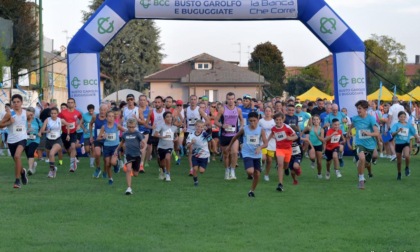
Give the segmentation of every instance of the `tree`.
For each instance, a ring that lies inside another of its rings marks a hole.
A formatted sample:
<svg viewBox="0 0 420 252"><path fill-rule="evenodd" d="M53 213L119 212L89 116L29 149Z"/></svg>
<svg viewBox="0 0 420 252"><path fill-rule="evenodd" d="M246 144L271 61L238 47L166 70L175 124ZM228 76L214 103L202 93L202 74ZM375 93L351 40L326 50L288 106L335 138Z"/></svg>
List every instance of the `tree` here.
<svg viewBox="0 0 420 252"><path fill-rule="evenodd" d="M283 58L282 53L276 46L270 42L266 42L256 46L251 54L251 58L248 63L248 66L251 71L258 73L264 76L265 80L270 83L268 90L273 95L282 95L284 89L285 67Z"/></svg>
<svg viewBox="0 0 420 252"><path fill-rule="evenodd" d="M111 77L111 92L119 89L128 88L134 89L142 91L143 87L143 81L144 77L158 70L163 56L159 42L159 35L160 31L155 27L155 23L151 20L131 20L113 39L104 49L101 53L101 72ZM85 22L103 2L103 0L92 0L88 12L83 12Z"/></svg>
<svg viewBox="0 0 420 252"><path fill-rule="evenodd" d="M36 6L32 3L27 3L26 0L0 0L0 17L13 21L13 43L10 51L11 53L10 58L11 60L10 64L12 71L12 75L15 80L17 80L18 72L21 68L31 69L33 66L33 60L35 60L37 56L37 51L39 47L37 23L34 14L34 9Z"/></svg>
<svg viewBox="0 0 420 252"><path fill-rule="evenodd" d="M299 95L307 91L314 86L321 90L327 91L328 87L328 82L322 78L321 72L318 66L310 66L303 69L300 74L288 78L287 83L285 90L291 95Z"/></svg>
<svg viewBox="0 0 420 252"><path fill-rule="evenodd" d="M405 64L407 60L407 56L404 52L405 46L395 41L394 39L384 35L379 36L374 33L370 39L365 41L366 53L367 77L367 82L368 94L379 88L379 84L382 80L383 85L389 89L393 89L394 85L396 85L398 90L405 92L407 88L406 86L405 69Z"/></svg>

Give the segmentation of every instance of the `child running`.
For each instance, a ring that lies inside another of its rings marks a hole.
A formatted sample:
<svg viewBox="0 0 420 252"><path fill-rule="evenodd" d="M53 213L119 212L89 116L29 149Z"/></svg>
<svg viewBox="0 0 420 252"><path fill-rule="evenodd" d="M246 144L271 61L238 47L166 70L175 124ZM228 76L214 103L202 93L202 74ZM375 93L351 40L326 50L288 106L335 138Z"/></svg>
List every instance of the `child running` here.
<svg viewBox="0 0 420 252"><path fill-rule="evenodd" d="M284 169L287 169L291 160L292 152L292 142L296 140L298 137L293 129L289 126L284 123L285 116L282 112L277 112L273 117L275 121L276 125L272 128L271 133L268 139L269 140L274 137L276 141L276 155L278 166L278 175L279 183L276 190L280 192L284 191L283 185Z"/></svg>
<svg viewBox="0 0 420 252"><path fill-rule="evenodd" d="M262 151L262 161L263 165L265 162L265 171L264 180L268 182L269 180L269 174L271 169L271 165L274 157L275 157L276 146L276 142L274 138L272 138L268 143L268 144L267 148L263 148ZM259 126L263 128L265 131L266 136L270 136L271 130L275 125L275 123L273 117L273 109L270 107L266 107L264 110L264 118L259 119Z"/></svg>
<svg viewBox="0 0 420 252"><path fill-rule="evenodd" d="M213 137L204 130L204 121L197 121L195 124L195 131L193 134L189 134L186 143L190 153L192 153L192 157L193 175L194 186L198 186L198 170L202 175L206 169L208 164L208 160L210 156L210 152L208 147Z"/></svg>
<svg viewBox="0 0 420 252"><path fill-rule="evenodd" d="M171 181L170 173L171 169L171 154L173 150L174 146L174 142L178 141L177 136L177 127L172 124L173 117L171 112L168 111L163 113L164 123L158 125L153 136L159 138L158 147L159 162L160 170L160 174L159 178L167 182Z"/></svg>
<svg viewBox="0 0 420 252"><path fill-rule="evenodd" d="M398 122L392 126L390 131L395 140L395 148L397 159L397 169L398 173L397 176L397 180L401 180L401 174L402 156L406 157L405 158L405 175L410 177L410 167L409 169L410 161L410 139L414 136L418 142L420 142L420 138L412 124L406 123L406 113L403 111L399 111L398 116L399 122Z"/></svg>
<svg viewBox="0 0 420 252"><path fill-rule="evenodd" d="M343 145L340 144L340 139L343 144L345 141L342 131L340 128L340 122L337 118L333 118L335 119L332 119L332 126L327 132L325 140L326 142L326 147L325 154L327 158L327 170L325 178L328 180L330 179L330 173L331 161L332 159L334 163L334 167L337 178L341 178L342 177L341 173L339 169L339 158L340 154L338 154L343 152Z"/></svg>
<svg viewBox="0 0 420 252"><path fill-rule="evenodd" d="M304 129L305 136L301 139L309 144L309 155L311 162L311 168L314 169L315 167L315 161L317 168L317 175L319 179L322 179L322 155L324 139L324 129L320 125L321 120L317 114L312 117L312 126L309 126Z"/></svg>
<svg viewBox="0 0 420 252"><path fill-rule="evenodd" d="M241 150L245 168L248 176L252 176L253 179L250 191L248 193L248 197L255 197L255 190L258 184L261 171L261 161L262 155L261 150L267 147L267 140L266 136L265 131L262 127L258 125L259 121L259 116L257 112L250 112L248 115L248 124L243 127L232 139L230 143L227 147L228 152L229 151L233 143L241 137L243 137L243 144Z"/></svg>
<svg viewBox="0 0 420 252"><path fill-rule="evenodd" d="M114 172L117 173L119 172L119 166L117 166L117 159L115 159L115 163L111 164L111 160L115 151L119 145L120 141L119 131L126 131L123 127L115 122L115 115L114 111L108 111L106 114L107 123L102 126L99 134L97 140L100 141L104 140L103 145L103 154L105 167L105 171L108 176L108 184L111 185L113 184L112 172L111 171L111 165L115 166L114 167Z"/></svg>
<svg viewBox="0 0 420 252"><path fill-rule="evenodd" d="M126 175L127 189L125 193L127 195L133 194L132 187L132 181L131 174L136 177L138 176L139 172L141 159L140 152L141 149L144 148L145 143L143 142L144 136L137 129L137 120L134 118L128 118L126 124L127 122L127 131L123 133L120 143L114 152L114 159L116 160L118 156L118 150L124 147L126 156Z"/></svg>

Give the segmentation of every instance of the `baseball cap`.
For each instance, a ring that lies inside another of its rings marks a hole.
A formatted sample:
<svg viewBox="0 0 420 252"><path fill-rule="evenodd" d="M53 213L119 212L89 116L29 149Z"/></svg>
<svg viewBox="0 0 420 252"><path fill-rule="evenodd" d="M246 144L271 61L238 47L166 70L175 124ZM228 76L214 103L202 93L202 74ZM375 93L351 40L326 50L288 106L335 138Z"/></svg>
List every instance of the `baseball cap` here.
<svg viewBox="0 0 420 252"><path fill-rule="evenodd" d="M183 105L183 101L181 100L177 100L176 103L176 105Z"/></svg>
<svg viewBox="0 0 420 252"><path fill-rule="evenodd" d="M290 96L287 101L293 100L294 101L295 101L295 97L291 96Z"/></svg>
<svg viewBox="0 0 420 252"><path fill-rule="evenodd" d="M243 97L243 99L246 99L251 100L252 98L249 94L245 94Z"/></svg>
<svg viewBox="0 0 420 252"><path fill-rule="evenodd" d="M296 107L301 107L302 109L302 104L299 103L294 106Z"/></svg>
<svg viewBox="0 0 420 252"><path fill-rule="evenodd" d="M132 94L128 94L126 97L126 99L132 98L135 99L134 95Z"/></svg>

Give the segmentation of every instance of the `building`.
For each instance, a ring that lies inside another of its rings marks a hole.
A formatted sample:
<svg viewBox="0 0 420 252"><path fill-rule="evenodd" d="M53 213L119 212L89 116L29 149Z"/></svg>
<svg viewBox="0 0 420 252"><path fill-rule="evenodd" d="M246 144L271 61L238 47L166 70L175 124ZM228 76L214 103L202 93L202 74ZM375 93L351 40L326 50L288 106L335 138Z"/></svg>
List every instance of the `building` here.
<svg viewBox="0 0 420 252"><path fill-rule="evenodd" d="M181 99L187 102L190 95L204 96L208 96L210 101L221 101L225 100L226 94L233 91L238 98L246 94L248 94L258 99L262 99L262 91L263 87L269 85L264 79L264 77L245 68L238 66L238 63L234 63L222 60L205 53L204 53L173 65L163 64L164 69L145 77L144 81L150 85L150 98L154 99L157 95L162 97L171 96L175 99Z"/></svg>
<svg viewBox="0 0 420 252"><path fill-rule="evenodd" d="M415 75L420 71L420 55L416 55L415 58L415 63L408 63L406 64L406 68L405 75L407 79L407 83L411 83L410 82Z"/></svg>

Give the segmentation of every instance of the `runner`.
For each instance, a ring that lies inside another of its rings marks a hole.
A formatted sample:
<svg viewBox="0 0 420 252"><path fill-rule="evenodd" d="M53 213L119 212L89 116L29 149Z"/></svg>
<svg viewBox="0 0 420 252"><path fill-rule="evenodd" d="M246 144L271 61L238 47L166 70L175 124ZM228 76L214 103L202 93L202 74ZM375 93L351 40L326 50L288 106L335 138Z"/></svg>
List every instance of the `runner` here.
<svg viewBox="0 0 420 252"><path fill-rule="evenodd" d="M101 104L99 110L99 114L95 115L93 115L91 120L89 124L89 130L90 128L89 136L91 144L93 144L94 148L93 152L95 160L95 166L96 168L92 176L95 178L99 178L100 174L101 174L100 161L101 156L103 147L103 140L98 140L98 136L103 125L105 125L107 122L106 118L106 114L108 110L108 105L104 104ZM106 178L106 173L104 173L102 178Z"/></svg>
<svg viewBox="0 0 420 252"><path fill-rule="evenodd" d="M325 154L327 158L327 170L325 178L328 180L330 179L330 173L331 159L334 163L334 168L337 178L341 178L342 177L341 173L339 169L339 163L340 155L343 151L343 144L340 143L345 143L345 138L340 127L340 123L339 119L335 118L332 121L331 128L327 131L325 140L326 146Z"/></svg>
<svg viewBox="0 0 420 252"><path fill-rule="evenodd" d="M238 161L239 141L235 141L231 146L231 147L228 151L227 148L231 141L238 131L238 121L242 129L244 125L244 121L242 116L242 112L239 108L235 106L235 93L229 92L226 96L226 100L227 104L219 109L219 113L215 119L215 125L221 128L221 133L220 144L222 149L225 168L225 180L235 180L236 178L235 169Z"/></svg>
<svg viewBox="0 0 420 252"><path fill-rule="evenodd" d="M332 104L331 108L331 112L327 115L326 116L324 120L325 124L324 123L325 128L331 128L334 119L337 119L339 123L339 127L342 132L342 133L344 137L345 128L347 124L347 117L343 112L339 111L338 105L336 104ZM341 151L338 154L339 162L339 166L342 167L344 166L343 155L344 148L344 144L342 144L340 148Z"/></svg>
<svg viewBox="0 0 420 252"><path fill-rule="evenodd" d="M187 147L190 153L192 153L193 175L194 186L198 186L198 170L202 174L205 172L208 164L208 159L210 156L210 152L208 147L208 143L210 142L212 138L204 129L204 122L198 120L195 124L195 132L188 135L187 143Z"/></svg>
<svg viewBox="0 0 420 252"><path fill-rule="evenodd" d="M69 172L75 172L77 168L76 155L76 147L77 137L76 132L80 127L82 116L80 112L75 109L76 105L74 98L69 98L67 101L68 110L62 110L58 117L64 120L64 125L62 125L62 133L61 137L63 142L64 147L67 151L70 157L70 167ZM79 120L79 124L76 124L78 118ZM67 130L68 127L69 133ZM69 134L69 138L67 137Z"/></svg>
<svg viewBox="0 0 420 252"><path fill-rule="evenodd" d="M157 150L157 146L160 139L154 136L155 130L158 126L164 124L164 120L163 115L164 111L163 102L163 98L160 96L156 96L154 102L154 107L155 107L148 116L146 122L145 127L148 127L152 131L149 138L147 142L147 148L146 152L145 161L146 162L144 166L147 167L149 166L148 162L151 156L152 152L156 152L153 150ZM157 161L159 165L159 158L157 158Z"/></svg>
<svg viewBox="0 0 420 252"><path fill-rule="evenodd" d="M324 129L320 125L320 120L319 115L313 115L312 118L312 126L305 127L304 133L306 136L301 139L309 145L309 155L311 162L311 168L314 169L315 167L315 162L316 160L317 171L318 171L317 175L319 179L322 179L322 157L324 138Z"/></svg>
<svg viewBox="0 0 420 252"><path fill-rule="evenodd" d="M89 104L87 107L88 112L87 112L82 115L82 119L81 128L83 131L83 137L84 141L83 146L85 153L88 153L90 160L90 167L93 168L95 159L93 153L92 147L92 143L90 141L90 131L91 131L90 127L90 123L94 114L94 110L95 108L93 104ZM93 124L92 127L94 126Z"/></svg>
<svg viewBox="0 0 420 252"><path fill-rule="evenodd" d="M27 140L27 129L26 131L27 112L22 109L23 100L22 95L16 94L11 97L13 111L7 112L4 116L0 123L0 129L7 126L9 132L7 140L8 145L11 155L14 159L15 177L14 188L21 188L21 179L23 185L27 185L28 181L26 169L22 167L21 156L25 148Z"/></svg>
<svg viewBox="0 0 420 252"><path fill-rule="evenodd" d="M355 105L356 106L358 115L351 118L352 124L349 130L348 134L352 134L351 131L352 127L356 128L356 135L355 140L356 146L356 150L359 160L357 164L358 168L359 183L358 186L359 189L364 189L365 178L364 177L364 169L367 168L370 174L372 174L370 170L371 168L371 162L373 154L373 151L376 147L376 141L375 137L379 136L379 131L378 126L375 118L367 114L367 110L369 106L367 101L363 100L359 100Z"/></svg>
<svg viewBox="0 0 420 252"><path fill-rule="evenodd" d="M273 138L269 140L267 148L263 148L262 151L262 161L263 165L265 162L265 171L264 180L268 182L269 180L269 175L273 158L275 158L276 146L276 142L274 138ZM271 130L275 125L275 123L273 117L273 109L270 107L266 107L264 111L264 118L259 119L259 126L263 128L265 130L265 134L267 137L271 134Z"/></svg>
<svg viewBox="0 0 420 252"><path fill-rule="evenodd" d="M34 159L35 153L40 142L39 132L43 125L40 119L35 117L35 109L31 107L30 107L26 109L27 113L27 125L26 125L28 137L27 139L27 143L25 149L25 153L28 160L28 175L32 175L35 174L36 170L37 164Z"/></svg>
<svg viewBox="0 0 420 252"><path fill-rule="evenodd" d="M124 132L120 140L122 140L117 148L114 152L114 159L118 156L119 149L124 148L126 155L126 175L127 189L125 193L126 195L130 195L133 193L131 188L132 182L131 173L134 177L138 176L141 159L140 153L142 148L144 148L144 140L143 142L144 136L136 129L138 128L137 124L137 120L133 118L129 118L126 123L128 131Z"/></svg>
<svg viewBox="0 0 420 252"><path fill-rule="evenodd" d="M146 120L148 117L151 110L148 104L147 96L145 95L140 95L139 98L139 112L138 110L139 117L138 128L139 132L143 134L145 143L147 143L150 134L150 130L146 125ZM147 144L143 144L143 148L141 150L141 157L145 157L146 154ZM144 173L144 158L142 158L140 164L140 173Z"/></svg>
<svg viewBox="0 0 420 252"><path fill-rule="evenodd" d="M55 107L50 109L50 117L46 118L39 134L46 134L46 142L45 147L48 152L49 168L50 168L49 172L47 176L49 178L56 178L57 167L55 165L55 157L56 153L61 152L63 144L61 136L62 125L64 125L65 121L58 117L59 110ZM69 135L70 130L66 126L67 137L68 141L70 138L70 133Z"/></svg>
<svg viewBox="0 0 420 252"><path fill-rule="evenodd" d="M244 166L248 176L251 176L253 181L249 192L248 193L248 197L255 197L255 190L258 184L261 171L261 161L262 155L261 150L267 147L267 140L264 129L258 125L259 119L258 121L259 116L257 112L250 112L248 115L248 121L247 125L238 132L232 139L230 143L227 147L228 152L232 146L237 140L238 138L243 137L242 156L243 156Z"/></svg>
<svg viewBox="0 0 420 252"><path fill-rule="evenodd" d="M217 116L218 115L217 104L218 103L214 102L212 104L211 102L209 117L211 123L212 133L211 148L210 147L212 155L213 154L212 158L212 162L216 160L216 156L220 154L219 151L219 138L220 128L215 125L215 119Z"/></svg>

